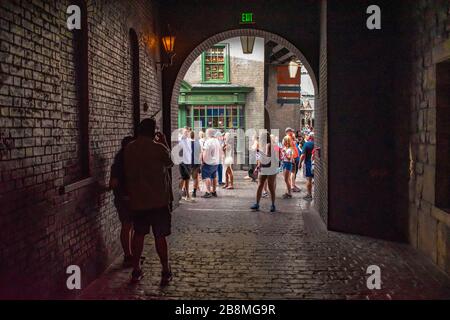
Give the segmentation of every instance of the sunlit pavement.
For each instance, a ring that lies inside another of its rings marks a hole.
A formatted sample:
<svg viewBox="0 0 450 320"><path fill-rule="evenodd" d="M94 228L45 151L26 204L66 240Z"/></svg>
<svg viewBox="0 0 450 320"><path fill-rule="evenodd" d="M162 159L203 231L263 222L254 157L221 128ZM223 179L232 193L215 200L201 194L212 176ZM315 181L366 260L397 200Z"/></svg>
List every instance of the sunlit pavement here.
<svg viewBox="0 0 450 320"><path fill-rule="evenodd" d="M310 210L311 203L302 199L305 193L295 193L292 199L284 200L280 198L285 189L280 175L277 184L277 213L269 213L270 200L262 199L260 212L252 212L249 208L254 202L256 184L244 179L244 172L236 172L235 190L218 189L219 198L203 199L198 197L194 203L181 202L179 207L173 212L173 226L170 241L171 264L174 275L172 283L164 289L159 288L160 265L153 246L153 238L148 235L144 252L146 258L143 267L146 277L138 284L129 284L131 270L121 268L122 256L98 279L82 292L80 298L85 299L411 299L450 299L450 279L438 269L425 257L407 245L327 231L320 219ZM367 285L367 267L375 264L381 268L381 290L368 290ZM304 181L299 179L299 186L305 191Z"/></svg>

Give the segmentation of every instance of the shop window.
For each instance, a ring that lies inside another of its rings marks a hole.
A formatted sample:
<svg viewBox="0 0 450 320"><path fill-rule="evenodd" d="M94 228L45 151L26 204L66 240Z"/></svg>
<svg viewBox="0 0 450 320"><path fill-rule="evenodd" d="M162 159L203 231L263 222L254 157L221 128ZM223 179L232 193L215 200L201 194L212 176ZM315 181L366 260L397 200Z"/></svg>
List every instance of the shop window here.
<svg viewBox="0 0 450 320"><path fill-rule="evenodd" d="M220 129L223 130L244 128L244 115L242 106L238 105L224 105L212 106L200 105L198 106L190 106L187 112L186 121L186 125L190 127L200 128L204 131L208 128Z"/></svg>
<svg viewBox="0 0 450 320"><path fill-rule="evenodd" d="M206 51L202 53L202 81L209 83L229 83L229 48L227 44L214 46Z"/></svg>

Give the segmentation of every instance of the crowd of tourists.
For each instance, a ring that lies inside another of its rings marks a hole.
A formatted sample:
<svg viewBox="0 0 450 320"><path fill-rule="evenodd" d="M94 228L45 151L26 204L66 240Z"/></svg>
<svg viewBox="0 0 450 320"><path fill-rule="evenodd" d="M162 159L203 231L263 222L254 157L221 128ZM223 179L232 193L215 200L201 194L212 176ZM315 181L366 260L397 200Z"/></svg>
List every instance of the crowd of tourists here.
<svg viewBox="0 0 450 320"><path fill-rule="evenodd" d="M175 164L179 164L180 185L183 200L189 202L195 201L202 184L204 191L201 197L206 199L218 197L218 189L231 190L236 187L233 166L235 162L235 137L233 132L224 132L211 128L196 132L188 128L181 129L179 133L177 149L172 153L164 135L156 130L156 123L154 119L145 119L138 125L136 137L128 136L123 139L121 148L115 157L111 169L109 188L114 194L114 201L121 223L120 238L124 254L123 267L132 267L132 281L138 281L143 277L142 264L142 254L145 235L149 234L151 228L155 241L155 245L162 267L160 286L165 286L172 280L172 274L168 257L168 247L166 238L171 232L171 204L173 200L171 175L169 169ZM262 137L255 135L250 143L249 158L250 168L246 178L258 183L255 202L250 209L258 211L261 198L270 196L271 200L270 212L276 212L275 201L276 178L281 172L286 188L283 199L292 199L292 193L302 191L296 184L296 177L303 167L306 180L306 200L312 200L312 188L314 153L314 134L312 128L307 127L295 132L292 128L286 128L285 134L280 143L277 136L266 133ZM192 191L189 190L192 179Z"/></svg>
<svg viewBox="0 0 450 320"><path fill-rule="evenodd" d="M275 201L276 175L282 173L287 190L281 198L286 199L292 198L292 193L302 191L296 184L298 174L303 168L303 173L306 179L306 193L305 200L312 200L312 189L314 150L314 130L308 126L296 131L291 128L286 128L285 135L281 141L275 136L268 133L264 136L254 135L249 148L249 167L248 174L245 178L259 183L256 195L256 202L250 209L259 211L259 204L261 197L266 198L270 194L272 201L270 212L276 212ZM180 171L181 180L180 185L183 200L189 202L194 201L202 181L205 187L205 191L201 198L210 198L218 196L217 189L221 187L226 190L234 189L234 176L233 167L235 155L235 140L232 132L223 133L219 130L208 128L205 132L201 131L197 133L187 127L180 130L179 143L181 156ZM191 193L189 187L191 179L193 180L193 189Z"/></svg>

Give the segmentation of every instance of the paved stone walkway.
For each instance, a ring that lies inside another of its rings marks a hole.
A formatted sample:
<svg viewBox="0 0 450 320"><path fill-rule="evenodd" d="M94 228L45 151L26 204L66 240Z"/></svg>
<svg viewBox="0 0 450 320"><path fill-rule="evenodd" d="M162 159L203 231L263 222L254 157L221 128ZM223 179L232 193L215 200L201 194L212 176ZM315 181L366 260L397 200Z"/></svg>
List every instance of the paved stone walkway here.
<svg viewBox="0 0 450 320"><path fill-rule="evenodd" d="M121 257L101 276L81 293L81 299L411 299L450 299L450 279L439 270L426 258L407 245L327 231L319 218L309 210L310 203L301 199L304 193L296 194L293 199L285 200L279 199L285 189L279 176L277 192L278 213L269 214L269 200L262 200L262 211L255 213L248 209L253 202L256 184L243 179L243 172L237 172L236 190L219 190L219 198L205 199L197 198L196 203L182 203L173 213L173 233L170 239L171 264L175 277L171 285L163 290L158 287L160 270L159 264L153 245L153 240L149 235L144 252L146 259L144 265L145 278L137 286L129 283L131 269L121 269ZM374 264L381 268L382 290L368 290L366 284L366 268Z"/></svg>

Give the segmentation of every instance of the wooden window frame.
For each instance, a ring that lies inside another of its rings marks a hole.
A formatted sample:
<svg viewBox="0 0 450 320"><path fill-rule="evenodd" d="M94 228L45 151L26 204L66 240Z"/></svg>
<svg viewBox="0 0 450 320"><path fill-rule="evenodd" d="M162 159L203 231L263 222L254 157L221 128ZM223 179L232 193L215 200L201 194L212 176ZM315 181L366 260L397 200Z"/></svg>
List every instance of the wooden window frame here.
<svg viewBox="0 0 450 320"><path fill-rule="evenodd" d="M201 56L201 70L202 82L205 83L230 83L230 57L229 44L218 44L211 47L214 48L223 48L224 50L224 79L206 79L206 52L203 52Z"/></svg>

